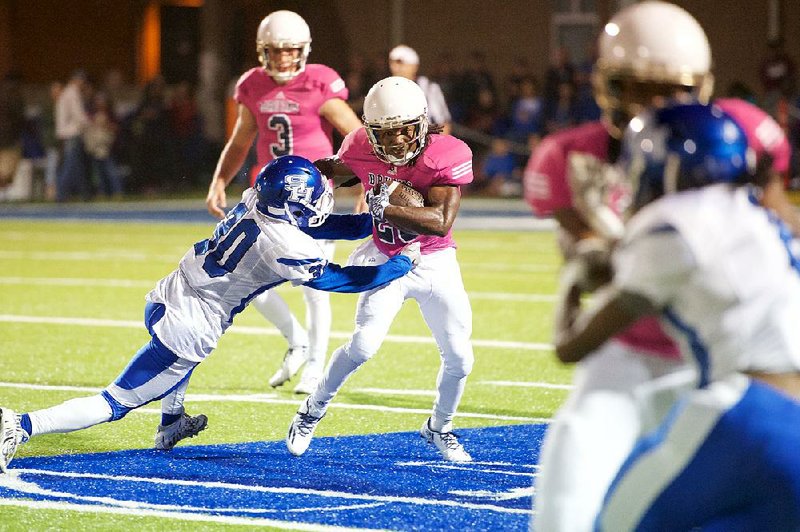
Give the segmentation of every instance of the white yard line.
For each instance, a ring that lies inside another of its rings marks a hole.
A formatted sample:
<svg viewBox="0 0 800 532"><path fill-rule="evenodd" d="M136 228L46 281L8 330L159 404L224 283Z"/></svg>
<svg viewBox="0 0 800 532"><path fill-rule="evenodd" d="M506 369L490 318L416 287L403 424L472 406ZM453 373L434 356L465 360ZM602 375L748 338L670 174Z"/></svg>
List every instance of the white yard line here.
<svg viewBox="0 0 800 532"><path fill-rule="evenodd" d="M7 285L60 286L91 287L136 288L151 288L155 285L155 281L145 280L119 279L73 278L44 277L1 276L0 284ZM523 293L486 292L468 292L470 299L479 300L511 301L541 303L550 303L555 302L557 296L550 294Z"/></svg>
<svg viewBox="0 0 800 532"><path fill-rule="evenodd" d="M232 395L220 394L187 394L186 400L190 402L243 402L298 406L303 398L299 395L297 399L281 399L273 394ZM430 415L430 409L423 409L364 404L344 403L333 402L329 407L334 409L349 410L374 411L384 413L419 415ZM103 390L99 388L77 387L22 383L0 382L0 388L10 388L45 391L70 391L92 393L98 393ZM531 423L549 423L551 418L500 415L481 413L459 412L457 416L461 418L484 419L498 421L524 422ZM139 409L134 411L150 414L161 412L153 409Z"/></svg>
<svg viewBox="0 0 800 532"><path fill-rule="evenodd" d="M47 501L35 501L15 499L0 499L0 506L19 507L40 510L54 510L89 513L97 514L98 513L164 518L182 521L217 523L228 525L238 525L258 527L271 527L288 530L323 531L369 530L367 529L355 529L351 527L344 528L270 519L223 516L182 512L165 511L102 506L97 505Z"/></svg>
<svg viewBox="0 0 800 532"><path fill-rule="evenodd" d="M81 326L100 327L143 328L142 321L87 318L27 316L7 314L0 314L0 322ZM474 347L531 351L549 351L553 348L552 344L544 343L473 339L472 343ZM279 330L273 328L233 325L227 332L235 334L263 335L280 336ZM436 344L431 336L388 335L385 341L399 343ZM352 333L341 331L331 331L331 338L340 339L349 339Z"/></svg>
<svg viewBox="0 0 800 532"><path fill-rule="evenodd" d="M503 387L523 387L542 388L562 390L569 390L573 389L573 385L569 384L548 383L542 382L509 381L496 381L490 380L488 381L478 381L478 384Z"/></svg>
<svg viewBox="0 0 800 532"><path fill-rule="evenodd" d="M412 497L366 494L351 493L347 492L290 487L259 486L221 482L199 481L151 477L138 477L122 475L111 475L94 473L65 472L31 469L13 469L14 475L33 474L59 477L144 483L145 484L196 487L208 489L220 489L262 493L287 494L309 495L323 497L386 503L397 503L432 506L459 507L480 510L488 510L502 513L527 514L527 510L507 508L489 504L478 504L459 501L427 499L419 497ZM120 502L130 504L129 500Z"/></svg>

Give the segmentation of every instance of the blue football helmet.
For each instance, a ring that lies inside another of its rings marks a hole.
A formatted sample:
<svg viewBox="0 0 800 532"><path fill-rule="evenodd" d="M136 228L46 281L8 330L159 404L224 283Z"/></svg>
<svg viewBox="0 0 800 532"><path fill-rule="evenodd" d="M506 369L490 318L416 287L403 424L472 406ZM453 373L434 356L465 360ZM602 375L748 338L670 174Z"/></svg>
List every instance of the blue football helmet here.
<svg viewBox="0 0 800 532"><path fill-rule="evenodd" d="M715 106L696 103L686 104L673 103L663 108L642 113L631 121L625 133L623 151L626 172L634 193L633 206L635 210L663 195L717 183L741 184L748 182L755 170L755 153L749 148L745 132L732 117Z"/></svg>
<svg viewBox="0 0 800 532"><path fill-rule="evenodd" d="M278 158L265 165L259 173L254 187L258 195L257 207L259 211L269 217L286 221L298 227L316 227L322 224L333 209L333 191L327 178L323 176L312 162L302 157L294 155L286 155Z"/></svg>

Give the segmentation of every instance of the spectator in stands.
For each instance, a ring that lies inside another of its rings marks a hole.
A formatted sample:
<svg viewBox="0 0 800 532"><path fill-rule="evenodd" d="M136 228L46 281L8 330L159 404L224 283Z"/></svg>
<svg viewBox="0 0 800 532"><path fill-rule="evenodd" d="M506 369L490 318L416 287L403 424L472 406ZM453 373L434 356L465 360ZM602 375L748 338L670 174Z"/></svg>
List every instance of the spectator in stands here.
<svg viewBox="0 0 800 532"><path fill-rule="evenodd" d="M86 112L83 96L83 90L87 83L87 78L85 72L81 70L76 70L58 97L55 108L55 122L56 136L62 143L63 158L56 180L56 201L65 201L71 196L77 193L85 200L89 200L91 192L84 161L85 156L83 141L83 133L88 123L88 116Z"/></svg>
<svg viewBox="0 0 800 532"><path fill-rule="evenodd" d="M150 195L166 186L170 186L175 175L173 165L173 144L170 133L169 114L165 96L165 81L158 75L145 86L144 93L139 105L133 116L132 127L132 162L133 178L140 189Z"/></svg>
<svg viewBox="0 0 800 532"><path fill-rule="evenodd" d="M389 69L392 76L400 76L416 82L424 92L428 105L428 118L431 124L442 125L444 134L449 134L451 130L451 117L450 112L439 84L424 76L417 76L420 64L419 57L415 50L406 45L398 45L389 52Z"/></svg>
<svg viewBox="0 0 800 532"><path fill-rule="evenodd" d="M556 100L546 102L545 111L545 130L546 134L551 134L562 129L564 129L576 124L576 111L575 88L574 83L569 81L563 81L558 86L558 95Z"/></svg>
<svg viewBox="0 0 800 532"><path fill-rule="evenodd" d="M516 143L527 144L531 135L541 138L543 131L543 102L539 96L535 78L527 77L519 81L519 96L514 103L511 109L510 126L507 137Z"/></svg>
<svg viewBox="0 0 800 532"><path fill-rule="evenodd" d="M99 185L98 189L106 196L110 198L121 198L123 191L122 180L112 155L112 149L118 129L118 125L115 118L107 95L103 92L95 92L93 99L88 123L83 135L83 139L86 152L90 159L92 171L97 180Z"/></svg>
<svg viewBox="0 0 800 532"><path fill-rule="evenodd" d="M203 142L201 124L201 119L191 86L188 82L183 81L175 87L169 107L170 126L175 143L177 175L180 180L188 185L193 185L198 182L199 166L203 159Z"/></svg>
<svg viewBox="0 0 800 532"><path fill-rule="evenodd" d="M569 49L564 46L560 46L555 51L550 65L545 74L545 78L543 94L545 101L552 102L559 100L560 87L564 83L575 83L576 79L575 67L571 60Z"/></svg>
<svg viewBox="0 0 800 532"><path fill-rule="evenodd" d="M456 89L457 98L464 113L467 120L470 120L470 113L478 106L484 104L479 100L489 98L496 104L498 100L495 84L486 64L486 58L485 53L479 50L474 50L470 53L467 67L462 74Z"/></svg>
<svg viewBox="0 0 800 532"><path fill-rule="evenodd" d="M9 73L0 84L0 189L4 189L12 183L21 157L21 141L25 118L24 113L24 104L17 76Z"/></svg>
<svg viewBox="0 0 800 532"><path fill-rule="evenodd" d="M480 185L488 195L508 197L518 195L521 191L521 172L515 156L511 153L508 141L502 138L495 138L492 142L490 151L484 159L480 167L480 172L476 179L480 181Z"/></svg>

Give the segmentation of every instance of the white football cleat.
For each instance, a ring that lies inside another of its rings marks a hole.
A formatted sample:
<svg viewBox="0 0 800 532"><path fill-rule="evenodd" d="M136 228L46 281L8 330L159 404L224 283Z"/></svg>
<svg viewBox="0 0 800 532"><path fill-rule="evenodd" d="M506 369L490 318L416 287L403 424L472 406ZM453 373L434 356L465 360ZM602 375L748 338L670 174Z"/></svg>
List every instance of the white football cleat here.
<svg viewBox="0 0 800 532"><path fill-rule="evenodd" d="M8 465L13 458L19 445L27 441L26 434L21 427L19 420L15 412L7 408L0 408L0 473L5 473Z"/></svg>
<svg viewBox="0 0 800 532"><path fill-rule="evenodd" d="M308 448L311 442L315 428L325 414L314 416L310 405L312 398L310 395L301 405L293 419L290 425L286 440L287 447L291 454L298 456L302 455Z"/></svg>
<svg viewBox="0 0 800 532"><path fill-rule="evenodd" d="M197 416L191 416L184 412L180 418L172 424L165 426L159 425L157 433L155 437L155 450L170 450L180 441L186 438L193 438L207 427L207 416L201 414Z"/></svg>
<svg viewBox="0 0 800 532"><path fill-rule="evenodd" d="M430 428L430 417L425 422L420 430L420 436L430 443L436 446L446 460L456 462L471 462L472 458L458 441L457 435L451 431L447 432L438 432Z"/></svg>
<svg viewBox="0 0 800 532"><path fill-rule="evenodd" d="M282 385L294 376L307 359L308 348L304 346L290 348L286 351L281 366L269 380L269 385L274 388Z"/></svg>
<svg viewBox="0 0 800 532"><path fill-rule="evenodd" d="M294 389L294 394L303 394L310 395L315 391L322 377L319 371L310 370L306 368L303 373L299 382Z"/></svg>

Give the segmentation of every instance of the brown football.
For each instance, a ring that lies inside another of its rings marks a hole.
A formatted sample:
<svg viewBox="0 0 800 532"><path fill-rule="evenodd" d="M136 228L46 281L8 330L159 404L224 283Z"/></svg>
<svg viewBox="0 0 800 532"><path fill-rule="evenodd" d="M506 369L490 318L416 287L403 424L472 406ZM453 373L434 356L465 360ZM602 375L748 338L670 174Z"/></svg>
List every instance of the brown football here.
<svg viewBox="0 0 800 532"><path fill-rule="evenodd" d="M424 207L424 199L421 193L413 188L399 181L393 181L388 185L389 195L389 201L391 205L407 207Z"/></svg>

